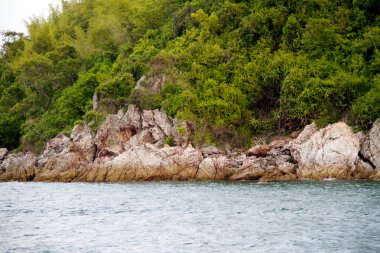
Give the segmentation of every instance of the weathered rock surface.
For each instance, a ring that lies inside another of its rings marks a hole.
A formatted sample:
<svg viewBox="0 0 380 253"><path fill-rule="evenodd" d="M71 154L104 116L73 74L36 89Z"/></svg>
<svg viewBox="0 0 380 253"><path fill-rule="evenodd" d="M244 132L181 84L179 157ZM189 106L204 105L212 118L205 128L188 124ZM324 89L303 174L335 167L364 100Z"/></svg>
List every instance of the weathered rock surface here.
<svg viewBox="0 0 380 253"><path fill-rule="evenodd" d="M87 175L87 180L99 182L105 181L109 182L139 180L188 180L193 179L199 166L202 161L202 156L200 152L190 146L188 148L184 149L180 147L166 147L160 149L151 144L145 144L147 145L137 146L124 152L113 159L95 164L95 168Z"/></svg>
<svg viewBox="0 0 380 253"><path fill-rule="evenodd" d="M367 136L364 140L361 146L361 153L368 162L369 160L376 169L380 169L380 119L378 119L373 125Z"/></svg>
<svg viewBox="0 0 380 253"><path fill-rule="evenodd" d="M150 92L157 93L161 91L164 85L167 81L167 77L163 74L159 75L154 75L154 73L151 73L148 77L144 76L141 77L136 84L135 89L138 89L149 90Z"/></svg>
<svg viewBox="0 0 380 253"><path fill-rule="evenodd" d="M258 145L251 148L247 151L247 155L250 156L262 157L266 157L271 149L269 145L265 144L261 145Z"/></svg>
<svg viewBox="0 0 380 253"><path fill-rule="evenodd" d="M35 173L35 165L37 161L37 156L31 153L19 153L17 154L13 154L7 155L3 161L0 166L0 181L29 181L34 179Z"/></svg>
<svg viewBox="0 0 380 253"><path fill-rule="evenodd" d="M130 105L126 114L121 111L116 115L108 115L104 123L102 124L97 133L94 140L99 152L101 153L101 155L111 154L115 155L123 152L125 143L129 141L131 137L141 130L141 113L137 107L133 105Z"/></svg>
<svg viewBox="0 0 380 253"><path fill-rule="evenodd" d="M81 124L75 126L69 138L63 135L59 135L47 143L44 153L38 158L37 165L37 172L35 178L36 181L59 181L68 182L77 180L83 176L83 172L87 169L90 163L94 160L96 149L91 131L87 125Z"/></svg>
<svg viewBox="0 0 380 253"><path fill-rule="evenodd" d="M293 146L292 155L298 163L298 168L297 173L300 178L322 179L325 178L339 178L346 179L354 176L356 169L355 163L360 149L358 137L354 134L351 128L344 123L340 122L329 126L314 133L314 130L306 129L307 133L301 133L299 137L295 140L296 145ZM308 138L303 138L308 135Z"/></svg>
<svg viewBox="0 0 380 253"><path fill-rule="evenodd" d="M380 120L376 121L368 134L360 133L354 134L351 128L344 123L340 122L319 130L315 124L307 125L302 132L293 134L289 137L280 137L269 143L253 147L246 152L223 152L214 147L205 146L201 148L194 148L190 143L189 138L193 130L191 123L184 121L175 121L159 110L142 111L131 104L126 113L122 111L115 115L109 115L95 135L86 124L75 125L70 137L61 134L47 142L44 152L38 156L28 153L11 154L5 149L0 149L0 181L18 180L23 181L57 181L70 182L77 181L100 182L112 182L138 180L257 180L261 181L276 180L317 179L331 178L348 179L371 179L380 180L380 142Z"/></svg>
<svg viewBox="0 0 380 253"><path fill-rule="evenodd" d="M4 148L0 148L0 162L3 160L8 153L8 149Z"/></svg>

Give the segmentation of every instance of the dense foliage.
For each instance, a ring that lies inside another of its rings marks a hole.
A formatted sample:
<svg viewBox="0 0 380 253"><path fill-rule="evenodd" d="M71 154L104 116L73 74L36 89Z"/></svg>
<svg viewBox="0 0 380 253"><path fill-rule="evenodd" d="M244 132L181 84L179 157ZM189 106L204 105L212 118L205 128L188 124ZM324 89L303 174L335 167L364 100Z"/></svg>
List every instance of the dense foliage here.
<svg viewBox="0 0 380 253"><path fill-rule="evenodd" d="M221 144L227 142L233 146L245 146L255 135L265 132L284 132L298 129L311 121L315 121L322 125L341 120L365 130L380 114L380 6L377 0L257 0L253 1L231 0L81 0L63 1L60 9L52 8L48 19L33 18L28 25L29 36L13 32L4 32L0 63L0 146L39 152L47 140L60 132L68 132L76 121L85 120L95 128L103 117L103 113L114 111L134 102L144 109L161 108L171 116L194 121L195 130L193 141L197 143ZM154 92L149 89L135 89L135 84L143 76L152 79L165 76L166 83L160 92ZM96 91L103 105L102 109L93 111L92 98Z"/></svg>

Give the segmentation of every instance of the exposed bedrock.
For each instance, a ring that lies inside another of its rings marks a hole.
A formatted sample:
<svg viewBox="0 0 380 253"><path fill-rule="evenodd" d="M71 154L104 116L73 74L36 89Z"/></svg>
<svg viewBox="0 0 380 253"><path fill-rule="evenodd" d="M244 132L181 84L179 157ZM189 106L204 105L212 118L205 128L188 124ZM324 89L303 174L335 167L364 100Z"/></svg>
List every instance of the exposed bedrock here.
<svg viewBox="0 0 380 253"><path fill-rule="evenodd" d="M39 156L29 153L12 153L5 149L0 149L0 181L52 181L73 182L77 181L98 182L109 182L151 180L256 180L265 181L276 180L317 179L334 178L347 180L354 179L380 179L380 120L376 121L370 131L366 134L360 132L356 134L342 121L320 129L314 124L306 126L302 132L286 137L279 137L267 144L254 146L245 152L223 152L214 147L193 148L189 140L193 128L190 122L173 120L160 110L142 111L134 105L129 105L127 112L120 111L115 115L109 115L95 134L85 123L76 125L69 137L61 134L47 142L45 149Z"/></svg>

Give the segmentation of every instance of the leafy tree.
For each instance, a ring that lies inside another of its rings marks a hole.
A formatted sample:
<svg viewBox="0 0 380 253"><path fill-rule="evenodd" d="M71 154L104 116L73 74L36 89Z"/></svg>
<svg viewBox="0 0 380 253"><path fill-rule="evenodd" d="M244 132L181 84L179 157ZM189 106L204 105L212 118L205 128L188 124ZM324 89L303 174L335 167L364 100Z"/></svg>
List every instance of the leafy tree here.
<svg viewBox="0 0 380 253"><path fill-rule="evenodd" d="M366 129L379 117L380 31L380 6L376 0L333 1L319 0L263 0L251 1L229 0L193 1L171 0L79 0L62 1L62 8L51 8L49 18L32 18L28 25L28 35L7 31L2 34L3 45L0 51L0 146L40 152L47 140L59 133L68 133L76 121L85 120L96 130L106 113L112 113L130 103L135 103L143 109L161 108L173 117L194 122L195 130L192 140L199 145L204 142L226 146L228 141L232 146L243 147L251 142L250 138L263 132L296 130L314 120L322 126L342 119L360 128ZM136 83L143 75L150 83L159 78L166 80L161 91L135 89ZM92 100L95 91L99 99L99 108L93 111Z"/></svg>

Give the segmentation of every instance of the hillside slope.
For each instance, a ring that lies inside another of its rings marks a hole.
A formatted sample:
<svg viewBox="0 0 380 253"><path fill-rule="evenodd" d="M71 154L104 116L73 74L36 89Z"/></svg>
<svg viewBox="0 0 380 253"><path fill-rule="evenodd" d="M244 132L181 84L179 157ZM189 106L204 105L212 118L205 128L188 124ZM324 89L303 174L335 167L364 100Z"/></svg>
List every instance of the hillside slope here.
<svg viewBox="0 0 380 253"><path fill-rule="evenodd" d="M321 126L341 120L365 130L380 114L380 7L376 0L355 1L295 0L278 1L274 0L241 1L235 0L189 1L173 0L85 0L81 1L62 1L62 10L52 9L48 20L34 19L28 24L29 36L10 32L3 33L4 43L0 60L0 147L39 152L47 140L62 132L69 132L76 121L83 120L95 129L103 120L105 113L114 112L132 103L144 109L161 108L170 116L191 121L194 127L193 142L240 147L249 145L253 137L265 132L285 132L299 129L314 120Z"/></svg>

